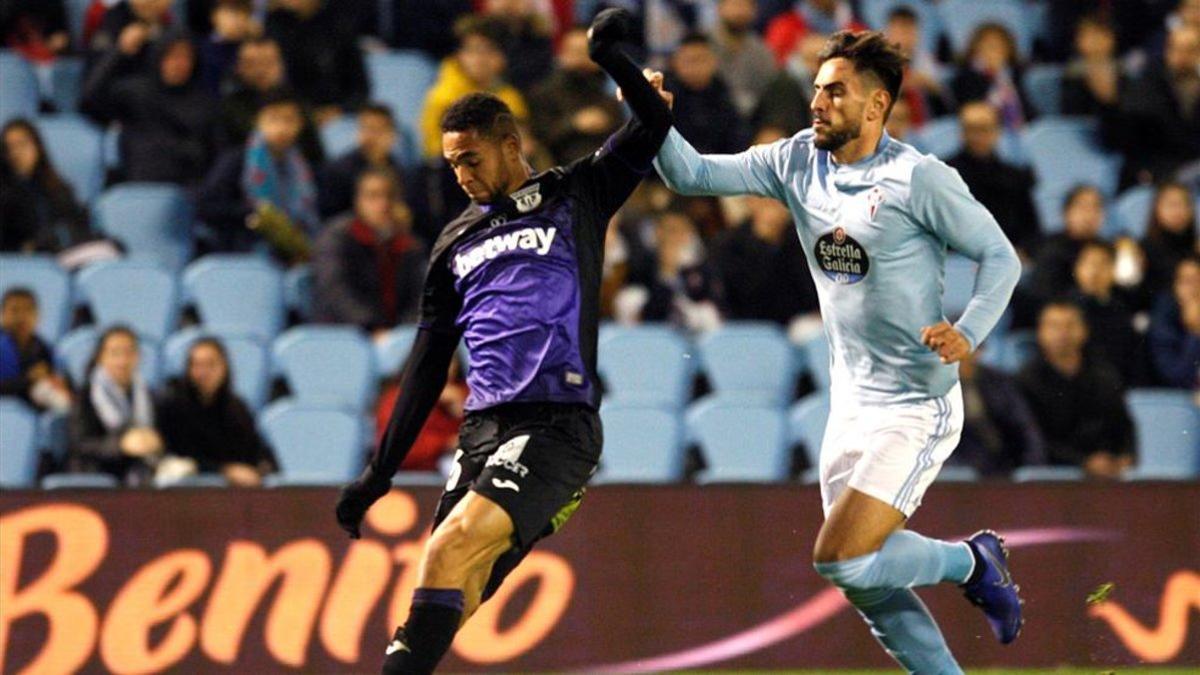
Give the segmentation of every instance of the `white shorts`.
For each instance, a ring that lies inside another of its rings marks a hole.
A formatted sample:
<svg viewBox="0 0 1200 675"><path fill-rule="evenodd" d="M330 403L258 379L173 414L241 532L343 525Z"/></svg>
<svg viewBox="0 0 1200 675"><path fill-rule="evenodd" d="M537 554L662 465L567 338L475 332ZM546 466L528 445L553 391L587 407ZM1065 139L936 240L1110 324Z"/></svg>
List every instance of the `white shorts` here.
<svg viewBox="0 0 1200 675"><path fill-rule="evenodd" d="M957 383L945 396L911 403L868 405L844 398L833 399L821 449L819 473L824 511L827 516L838 496L849 487L889 504L909 517L917 510L925 492L959 442L964 418L961 388Z"/></svg>

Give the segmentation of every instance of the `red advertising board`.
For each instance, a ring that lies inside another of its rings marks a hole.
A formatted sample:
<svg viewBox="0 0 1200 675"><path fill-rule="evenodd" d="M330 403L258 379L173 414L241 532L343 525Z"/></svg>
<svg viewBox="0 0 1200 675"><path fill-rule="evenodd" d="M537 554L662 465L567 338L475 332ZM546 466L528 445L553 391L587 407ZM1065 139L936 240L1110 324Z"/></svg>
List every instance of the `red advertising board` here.
<svg viewBox="0 0 1200 675"><path fill-rule="evenodd" d="M362 541L345 539L331 517L336 490L315 489L39 492L0 492L0 673L150 672L375 672L392 629L405 615L436 489L396 490L371 511ZM881 667L891 666L850 607L813 572L809 556L820 519L819 497L813 487L781 486L635 487L607 486L591 490L576 518L529 558L462 631L444 667L454 671L644 672L699 667L712 669ZM911 527L931 535L953 539L985 526L1000 530L1011 543L1013 570L1027 597L1027 629L1014 646L1000 647L992 638L980 614L948 586L921 591L960 661L968 668L987 665L1048 666L1066 663L1109 667L1137 663L1200 665L1200 484L938 485L931 491ZM1114 585L1107 602L1088 604L1088 595L1106 582Z"/></svg>

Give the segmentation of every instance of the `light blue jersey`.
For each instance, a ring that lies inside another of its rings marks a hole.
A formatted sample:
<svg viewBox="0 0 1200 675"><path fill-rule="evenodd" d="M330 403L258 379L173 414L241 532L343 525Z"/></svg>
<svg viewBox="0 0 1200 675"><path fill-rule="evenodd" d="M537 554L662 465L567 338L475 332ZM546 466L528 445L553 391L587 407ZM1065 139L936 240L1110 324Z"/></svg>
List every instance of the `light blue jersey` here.
<svg viewBox="0 0 1200 675"><path fill-rule="evenodd" d="M818 291L824 324L830 345L833 394L871 403L915 401L945 395L958 380L957 365L942 365L939 356L919 341L921 328L945 321L942 304L945 258L949 247L980 264L971 300L955 326L974 347L989 334L1005 309L1022 270L1017 255L991 214L973 197L957 172L934 157L884 135L875 153L851 165L838 165L829 152L814 148L812 130L734 155L701 155L673 128L654 164L670 188L684 195L724 195L755 194L777 199L789 206Z"/></svg>

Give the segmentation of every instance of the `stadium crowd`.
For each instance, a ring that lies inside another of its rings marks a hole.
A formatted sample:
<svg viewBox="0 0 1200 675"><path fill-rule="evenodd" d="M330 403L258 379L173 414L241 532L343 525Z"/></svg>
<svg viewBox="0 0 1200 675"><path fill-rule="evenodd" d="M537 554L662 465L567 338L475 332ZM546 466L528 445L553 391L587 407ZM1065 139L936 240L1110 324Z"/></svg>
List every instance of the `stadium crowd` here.
<svg viewBox="0 0 1200 675"><path fill-rule="evenodd" d="M624 5L638 18L639 59L665 71L677 128L702 153L732 153L796 133L810 124L808 106L820 45L835 30L879 28L912 59L887 131L953 165L1014 243L1027 269L1004 324L1004 357L988 343L961 367L967 416L962 444L952 460L993 476L1031 465L1078 466L1094 477L1116 478L1136 463L1135 431L1123 395L1138 386L1200 391L1200 0L1013 1L1023 25L983 18L956 38L944 13L959 0L647 0L187 0L2 0L0 40L38 74L40 115L78 114L119 135L104 185L167 183L179 186L193 203L192 258L215 253L259 253L285 268L309 268L314 282L308 321L356 326L376 338L414 318L431 241L466 201L441 158L440 114L460 95L487 90L506 102L520 120L527 159L539 171L593 152L623 122L623 109L605 75L588 58L584 26L601 8ZM181 378L155 391L138 375L140 335L124 326L104 326L83 381L71 381L38 331L39 299L29 287L12 287L0 307L0 393L70 417L67 453L44 461L42 471L106 472L129 484L145 484L156 474L220 471L232 485L256 485L278 465L246 402L231 387L231 361L220 339L193 342ZM818 299L786 206L771 199L679 198L651 176L618 215L606 238L604 315L617 325L665 323L697 335L737 321L774 322L798 345L820 333ZM56 255L68 267L124 255L125 243L94 225L91 202L57 170L36 116L4 120L0 194L0 253ZM1113 158L1110 183L1058 182L1038 167L1036 127L1061 118L1081 122L1097 152ZM375 99L367 59L390 50L408 50L440 64L430 88L397 96L423 104L412 121ZM465 392L461 378L454 378L406 467L429 470L453 446ZM75 110L64 109L52 75L67 58L82 62ZM355 127L354 142L334 154L323 139L337 125ZM381 429L397 392L389 381L377 401ZM1034 72L1057 72L1048 90ZM1143 210L1118 209L1138 195ZM798 395L816 387L805 377Z"/></svg>

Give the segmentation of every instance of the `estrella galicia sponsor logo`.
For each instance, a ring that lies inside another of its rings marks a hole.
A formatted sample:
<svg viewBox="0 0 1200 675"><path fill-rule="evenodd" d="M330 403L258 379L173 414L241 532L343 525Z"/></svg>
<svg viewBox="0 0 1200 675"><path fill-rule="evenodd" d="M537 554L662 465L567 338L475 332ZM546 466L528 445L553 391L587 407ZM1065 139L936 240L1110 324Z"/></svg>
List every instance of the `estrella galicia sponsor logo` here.
<svg viewBox="0 0 1200 675"><path fill-rule="evenodd" d="M486 261L494 259L500 255L517 250L531 250L541 257L549 253L557 232L557 228L530 227L491 237L463 252L454 256L454 269L459 279L466 276Z"/></svg>
<svg viewBox="0 0 1200 675"><path fill-rule="evenodd" d="M846 233L844 228L838 226L833 231L822 236L817 240L814 252L818 265L829 279L840 284L852 284L861 281L869 271L869 258L864 248L855 240Z"/></svg>

